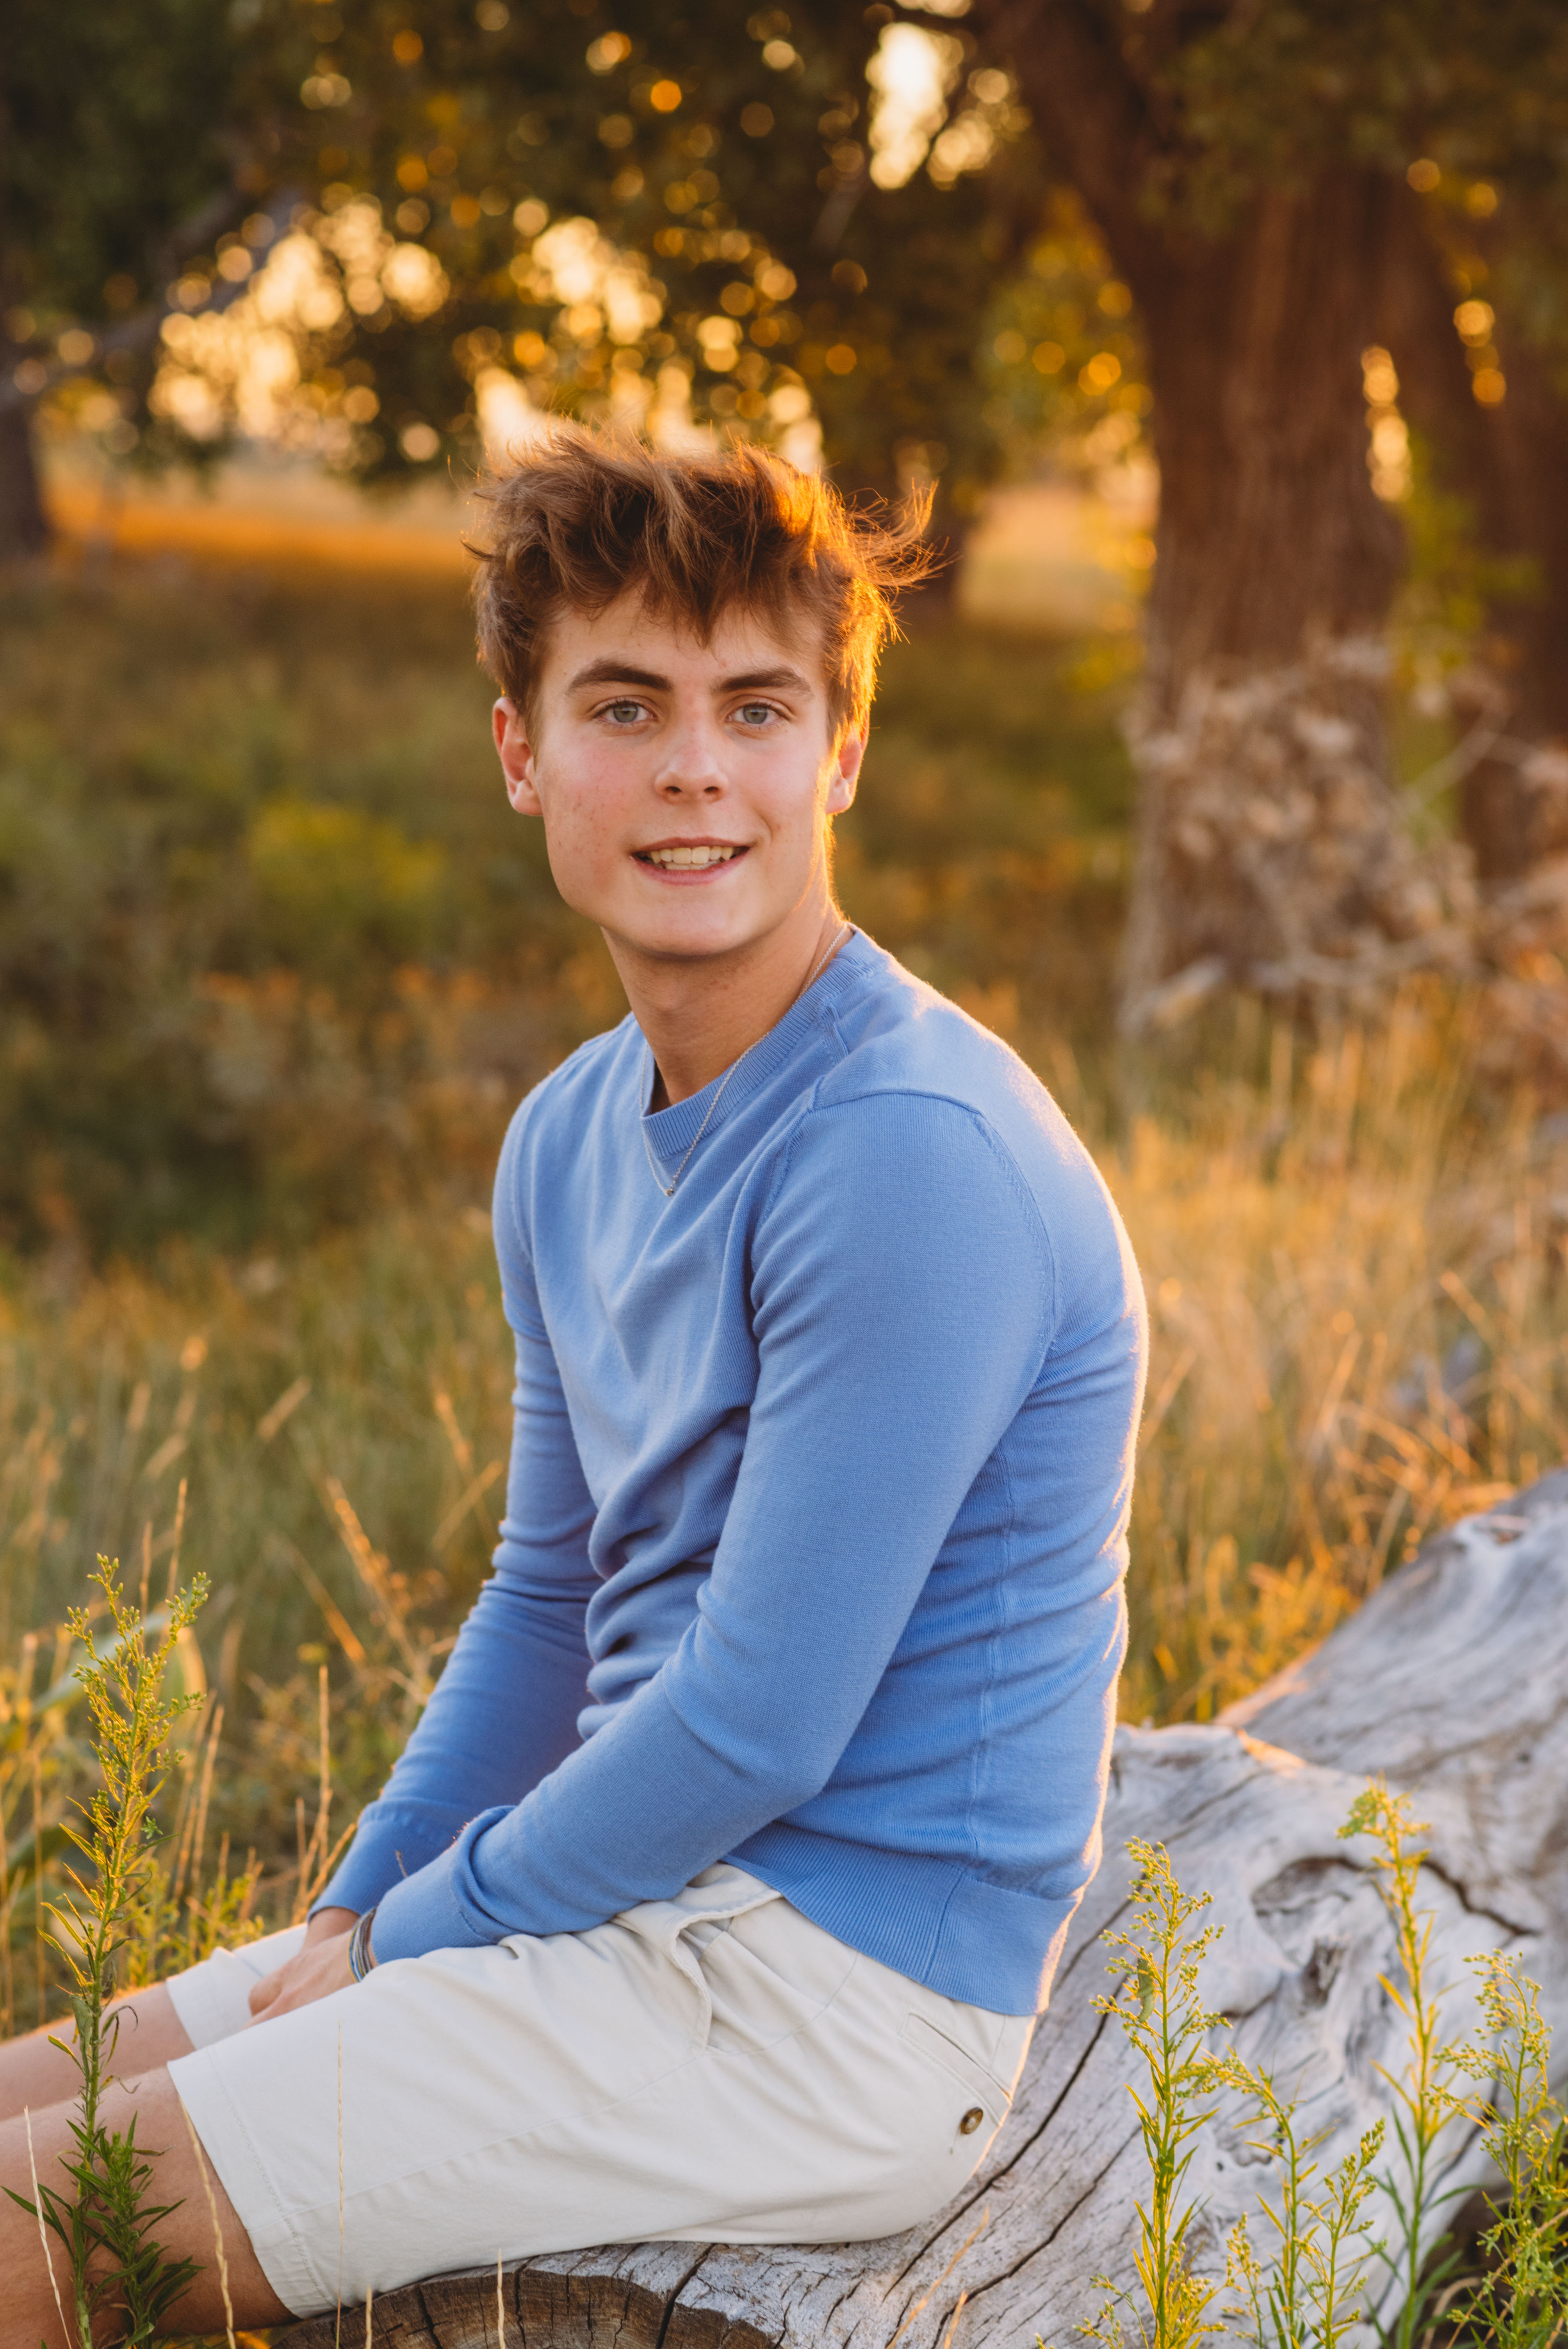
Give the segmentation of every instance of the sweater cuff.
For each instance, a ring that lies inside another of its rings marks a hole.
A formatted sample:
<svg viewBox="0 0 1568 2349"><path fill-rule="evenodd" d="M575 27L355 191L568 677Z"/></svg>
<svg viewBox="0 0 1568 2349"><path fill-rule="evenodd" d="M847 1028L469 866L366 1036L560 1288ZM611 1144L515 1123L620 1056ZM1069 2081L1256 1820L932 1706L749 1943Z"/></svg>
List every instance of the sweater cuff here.
<svg viewBox="0 0 1568 2349"><path fill-rule="evenodd" d="M392 1801L372 1804L360 1817L353 1842L327 1885L312 1904L310 1915L324 1908L345 1908L360 1914L381 1904L394 1888L422 1874L431 1862L450 1850L467 1821L462 1811L444 1806Z"/></svg>
<svg viewBox="0 0 1568 2349"><path fill-rule="evenodd" d="M503 1931L480 1930L461 1902L456 1881L476 1832L508 1815L503 1806L471 1821L459 1844L450 1845L416 1874L395 1884L378 1904L374 1934L375 1952L378 1964L400 1958L418 1957L438 1949L486 1947L500 1938Z"/></svg>

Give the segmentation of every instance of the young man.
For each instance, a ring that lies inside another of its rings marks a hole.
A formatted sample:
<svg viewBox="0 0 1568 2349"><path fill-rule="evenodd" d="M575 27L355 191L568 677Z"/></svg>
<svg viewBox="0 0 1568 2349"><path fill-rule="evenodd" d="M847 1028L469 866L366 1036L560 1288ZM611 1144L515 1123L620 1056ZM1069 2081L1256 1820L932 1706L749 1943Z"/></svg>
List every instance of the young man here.
<svg viewBox="0 0 1568 2349"><path fill-rule="evenodd" d="M501 1153L494 1228L519 1366L511 1485L496 1564L407 1752L309 1924L141 1994L121 2045L140 2143L160 2148L177 2246L211 2255L187 2116L215 2176L237 2321L260 2325L495 2258L631 2239L779 2241L878 2237L922 2220L957 2190L1001 2124L1075 1906L1094 1868L1124 1623L1121 1583L1146 1338L1139 1281L1120 1225L1086 1153L1016 1056L851 927L832 896L830 830L853 799L900 544L762 452L664 460L563 428L500 485L479 591L480 647L500 685L494 735L513 807L542 823L562 895L603 929L632 1009L525 1100ZM57 2331L30 2222L10 2205L0 2225L5 2349ZM66 2146L63 2060L34 2038L0 2057L4 2110L27 2104L41 2169ZM15 2119L0 2127L0 2182L27 2190L26 2146ZM193 2328L222 2322L211 2273L183 2312Z"/></svg>

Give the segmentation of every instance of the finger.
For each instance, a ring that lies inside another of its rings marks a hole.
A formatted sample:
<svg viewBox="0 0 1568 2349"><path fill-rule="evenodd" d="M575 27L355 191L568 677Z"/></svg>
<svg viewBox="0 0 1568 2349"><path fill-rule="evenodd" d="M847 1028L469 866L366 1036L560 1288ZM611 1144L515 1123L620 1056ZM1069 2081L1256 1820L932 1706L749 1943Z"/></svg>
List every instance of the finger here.
<svg viewBox="0 0 1568 2349"><path fill-rule="evenodd" d="M253 1995L252 2002L252 2023L245 2027L253 2027L262 2022L275 2019L294 2011L310 2001L315 1994L291 1969L284 1969L261 1986L269 1990L270 1994L265 2003L259 2006Z"/></svg>

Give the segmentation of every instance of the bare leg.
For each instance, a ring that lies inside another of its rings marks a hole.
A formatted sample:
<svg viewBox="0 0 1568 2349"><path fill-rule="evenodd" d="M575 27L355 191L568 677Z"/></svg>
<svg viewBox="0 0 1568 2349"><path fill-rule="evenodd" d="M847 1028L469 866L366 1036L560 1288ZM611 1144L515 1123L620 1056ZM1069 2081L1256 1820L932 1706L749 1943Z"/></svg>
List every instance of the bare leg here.
<svg viewBox="0 0 1568 2349"><path fill-rule="evenodd" d="M182 2108L166 2071L159 2067L131 2087L113 2086L106 2098L104 2123L109 2130L127 2130L134 2113L138 2147L155 2153L157 2199L180 2204L160 2225L159 2234L172 2256L189 2256L201 2262L202 2271L173 2314L170 2330L193 2333L222 2333L225 2318L208 2187L216 2204L235 2324L247 2330L286 2323L290 2315L269 2286L246 2234L211 2163L198 2161ZM36 2220L0 2196L0 2349L71 2349L61 2325ZM31 2113L32 2150L42 2182L59 2178L59 2160L70 2153L69 2105L57 2104ZM17 2116L0 2123L0 2185L31 2199L32 2178L26 2120ZM67 2298L61 2248L50 2239L63 2298Z"/></svg>
<svg viewBox="0 0 1568 2349"><path fill-rule="evenodd" d="M69 2042L74 2031L68 2017L65 2019L0 2045L0 2122L20 2116L26 2106L36 2115L55 2104L68 2102L77 2091L78 2075L73 2058L50 2044L50 2036ZM140 2076L191 2051L192 2044L178 2018L168 1987L160 1982L116 2002L116 2011L122 2017L113 2064L118 2075Z"/></svg>

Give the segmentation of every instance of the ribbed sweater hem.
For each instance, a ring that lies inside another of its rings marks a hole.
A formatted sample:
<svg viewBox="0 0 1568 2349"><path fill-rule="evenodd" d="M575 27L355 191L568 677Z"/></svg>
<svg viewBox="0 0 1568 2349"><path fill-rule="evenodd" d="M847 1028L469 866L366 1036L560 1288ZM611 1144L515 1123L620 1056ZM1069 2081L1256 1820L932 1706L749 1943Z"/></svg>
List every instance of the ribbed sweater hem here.
<svg viewBox="0 0 1568 2349"><path fill-rule="evenodd" d="M844 1943L938 1992L1004 2015L1038 2014L1045 2009L1069 1923L1082 1893L1055 1899L992 1884L947 1861L850 1843L777 1822L739 1844L727 1857L777 1890L801 1912Z"/></svg>

